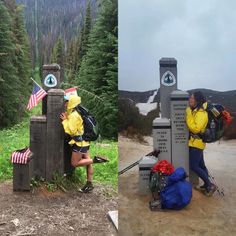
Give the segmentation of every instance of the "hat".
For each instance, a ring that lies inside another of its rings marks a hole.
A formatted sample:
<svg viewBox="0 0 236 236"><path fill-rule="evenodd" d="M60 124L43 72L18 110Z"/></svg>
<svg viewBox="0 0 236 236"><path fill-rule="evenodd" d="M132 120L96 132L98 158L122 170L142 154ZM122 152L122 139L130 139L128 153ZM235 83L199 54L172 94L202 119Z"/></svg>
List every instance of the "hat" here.
<svg viewBox="0 0 236 236"><path fill-rule="evenodd" d="M69 99L68 106L67 104L67 109L72 109L79 105L81 102L81 98L79 96L71 95Z"/></svg>

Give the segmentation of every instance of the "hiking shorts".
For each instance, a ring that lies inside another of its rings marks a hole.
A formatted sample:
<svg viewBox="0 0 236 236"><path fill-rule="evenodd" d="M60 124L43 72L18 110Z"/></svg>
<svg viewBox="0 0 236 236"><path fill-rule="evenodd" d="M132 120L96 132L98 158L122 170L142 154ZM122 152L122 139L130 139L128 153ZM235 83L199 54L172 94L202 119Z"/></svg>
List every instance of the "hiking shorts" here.
<svg viewBox="0 0 236 236"><path fill-rule="evenodd" d="M88 152L89 148L89 146L85 146L81 147L76 145L75 143L72 147L72 151L75 152L85 154Z"/></svg>

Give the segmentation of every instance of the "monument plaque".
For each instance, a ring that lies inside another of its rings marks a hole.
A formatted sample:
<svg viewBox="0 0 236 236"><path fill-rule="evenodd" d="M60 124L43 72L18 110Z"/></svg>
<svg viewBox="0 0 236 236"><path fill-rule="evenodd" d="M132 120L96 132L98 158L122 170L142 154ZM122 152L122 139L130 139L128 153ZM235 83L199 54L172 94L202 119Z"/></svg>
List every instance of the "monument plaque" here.
<svg viewBox="0 0 236 236"><path fill-rule="evenodd" d="M170 162L171 162L171 127L170 120L166 118L156 118L153 122L153 144L154 150L160 150L160 153L158 157L159 160L166 160Z"/></svg>
<svg viewBox="0 0 236 236"><path fill-rule="evenodd" d="M172 163L175 168L182 167L186 170L187 174L189 174L189 149L188 144L189 132L186 125L185 112L186 108L188 104L188 100L189 94L186 92L177 90L172 92L171 95L171 135L172 143L171 141L172 149Z"/></svg>

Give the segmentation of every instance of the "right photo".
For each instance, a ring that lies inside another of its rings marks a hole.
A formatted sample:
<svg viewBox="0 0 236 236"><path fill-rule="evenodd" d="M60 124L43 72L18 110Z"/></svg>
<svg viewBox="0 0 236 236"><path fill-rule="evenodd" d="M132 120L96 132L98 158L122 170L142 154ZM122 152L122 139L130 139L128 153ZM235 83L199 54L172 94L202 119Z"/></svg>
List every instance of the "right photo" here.
<svg viewBox="0 0 236 236"><path fill-rule="evenodd" d="M118 5L119 38L118 115L118 131L119 161L118 168L119 190L119 235L157 236L162 235L236 235L235 223L236 219L236 158L236 83L235 76L236 34L233 26L236 21L236 16L234 12L236 2L231 0L226 3L214 0L207 0L201 3L196 0L185 1L163 0L154 1L132 0L123 1L119 0Z"/></svg>

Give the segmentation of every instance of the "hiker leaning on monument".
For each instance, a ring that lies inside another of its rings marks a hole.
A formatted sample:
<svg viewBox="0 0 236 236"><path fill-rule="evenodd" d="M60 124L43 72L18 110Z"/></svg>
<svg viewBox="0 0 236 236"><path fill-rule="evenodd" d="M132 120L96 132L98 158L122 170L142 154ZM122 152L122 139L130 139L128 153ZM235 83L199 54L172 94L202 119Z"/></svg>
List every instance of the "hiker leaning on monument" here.
<svg viewBox="0 0 236 236"><path fill-rule="evenodd" d="M78 96L71 95L69 99L65 95L65 100L66 112L61 114L60 117L63 120L62 123L65 133L69 134L71 138L69 142L72 149L71 164L73 167L77 167L86 166L87 174L87 181L85 185L78 191L86 193L91 192L94 188L92 183L93 173L93 169L92 164L96 163L100 163L107 162L107 159L100 157L95 156L92 160L90 157L89 150L90 142L82 140L82 136L84 132L83 120L80 114L75 109L81 102L81 98Z"/></svg>
<svg viewBox="0 0 236 236"><path fill-rule="evenodd" d="M195 187L199 190L202 191L205 195L210 196L216 191L216 186L210 182L207 168L206 168L204 160L203 151L206 145L198 135L199 134L204 132L206 128L208 121L208 114L206 110L207 104L206 99L200 91L197 91L190 96L189 101L189 106L186 110L186 120L187 126L190 132L189 143L189 155L190 169L198 175L205 183L201 186Z"/></svg>

